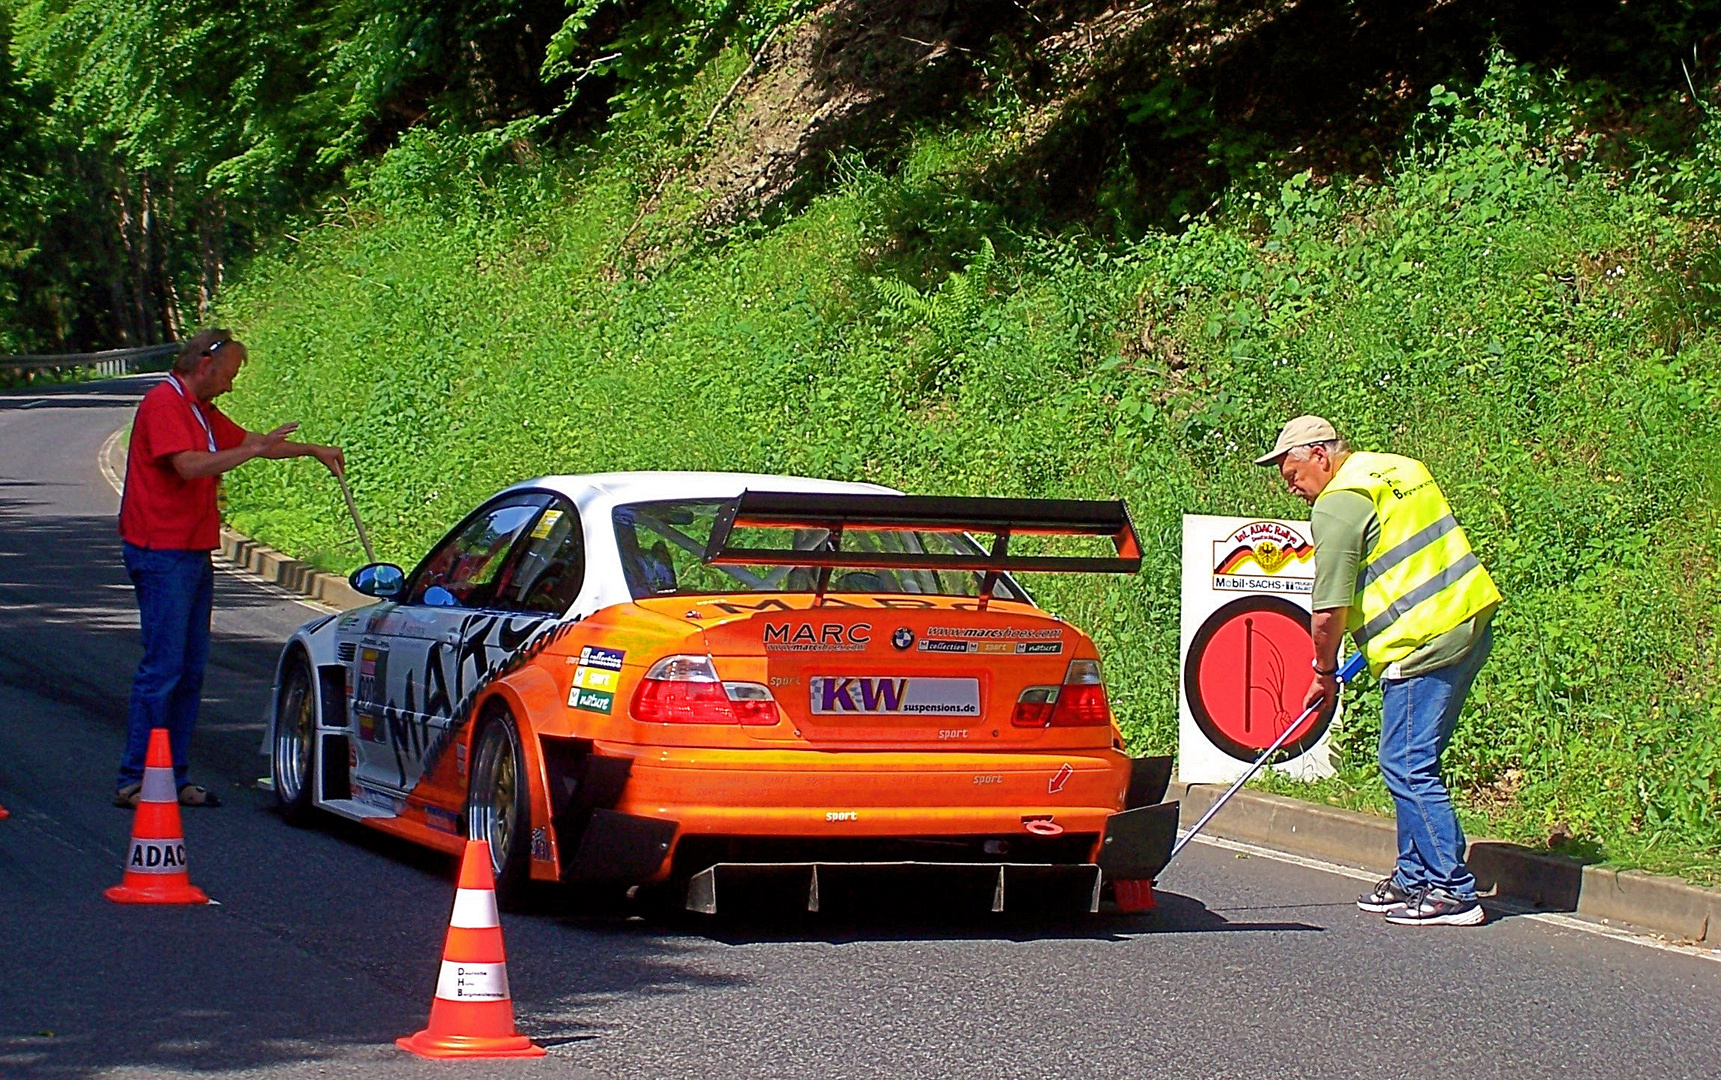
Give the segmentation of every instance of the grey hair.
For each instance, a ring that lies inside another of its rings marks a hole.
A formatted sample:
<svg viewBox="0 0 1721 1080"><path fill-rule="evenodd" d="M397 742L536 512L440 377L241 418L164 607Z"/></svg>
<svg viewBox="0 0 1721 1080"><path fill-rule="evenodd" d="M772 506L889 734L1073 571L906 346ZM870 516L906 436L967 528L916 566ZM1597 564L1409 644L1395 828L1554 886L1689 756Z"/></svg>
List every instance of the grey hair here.
<svg viewBox="0 0 1721 1080"><path fill-rule="evenodd" d="M183 375L193 372L203 356L212 354L221 348L238 344L232 337L230 331L224 328L210 328L198 332L182 343L173 365L173 371Z"/></svg>
<svg viewBox="0 0 1721 1080"><path fill-rule="evenodd" d="M1337 438L1302 445L1291 449L1286 456L1290 456L1302 452L1303 456L1307 456L1307 452L1316 447L1322 448L1330 457L1335 455L1351 453L1349 442L1342 438Z"/></svg>

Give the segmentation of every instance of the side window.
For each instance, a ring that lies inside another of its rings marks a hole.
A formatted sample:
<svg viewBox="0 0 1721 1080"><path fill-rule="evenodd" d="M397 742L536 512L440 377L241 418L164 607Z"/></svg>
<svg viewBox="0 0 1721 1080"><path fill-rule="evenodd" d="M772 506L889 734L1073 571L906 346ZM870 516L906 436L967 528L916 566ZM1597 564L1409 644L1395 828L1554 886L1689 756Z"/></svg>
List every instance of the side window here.
<svg viewBox="0 0 1721 1080"><path fill-rule="evenodd" d="M511 565L505 569L496 589L494 606L507 609L561 615L572 604L582 586L585 569L583 535L579 514L572 506L558 499L544 510L520 545Z"/></svg>
<svg viewBox="0 0 1721 1080"><path fill-rule="evenodd" d="M426 558L414 575L405 602L435 606L488 607L495 601L495 586L511 547L551 498L545 494L531 493L508 497L484 507L448 535Z"/></svg>

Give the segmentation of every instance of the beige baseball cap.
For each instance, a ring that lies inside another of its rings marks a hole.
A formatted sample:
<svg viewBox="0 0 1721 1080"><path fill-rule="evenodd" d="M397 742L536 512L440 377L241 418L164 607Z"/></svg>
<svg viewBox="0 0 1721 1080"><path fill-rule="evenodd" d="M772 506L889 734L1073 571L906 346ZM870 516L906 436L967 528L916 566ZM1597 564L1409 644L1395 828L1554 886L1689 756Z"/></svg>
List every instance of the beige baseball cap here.
<svg viewBox="0 0 1721 1080"><path fill-rule="evenodd" d="M1290 450L1306 445L1334 440L1339 437L1333 425L1325 419L1315 415L1303 415L1290 420L1284 425L1271 452L1256 459L1256 465L1274 465Z"/></svg>

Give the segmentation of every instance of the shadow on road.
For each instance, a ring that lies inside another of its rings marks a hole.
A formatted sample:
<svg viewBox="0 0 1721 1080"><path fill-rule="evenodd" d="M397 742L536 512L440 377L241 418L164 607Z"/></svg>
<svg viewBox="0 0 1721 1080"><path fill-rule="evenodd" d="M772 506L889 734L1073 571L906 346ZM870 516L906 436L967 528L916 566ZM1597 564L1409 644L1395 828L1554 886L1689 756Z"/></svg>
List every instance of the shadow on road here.
<svg viewBox="0 0 1721 1080"><path fill-rule="evenodd" d="M711 941L729 945L799 942L834 944L869 942L1090 940L1119 942L1151 934L1267 932L1322 932L1324 927L1296 921L1235 921L1213 911L1198 899L1177 893L1157 892L1157 911L1123 914L1109 909L1096 914L977 914L929 917L924 914L901 915L884 909L873 915L832 917L810 914L759 916L707 916L691 912L657 911L629 917L625 912L606 915L582 914L551 916L562 925L587 932L647 936L667 940L680 938Z"/></svg>
<svg viewBox="0 0 1721 1080"><path fill-rule="evenodd" d="M133 673L141 652L134 593L124 565L113 516L69 513L57 497L76 486L0 478L0 682L75 704L89 712L123 721ZM196 757L212 771L256 774L257 731L279 649L279 640L240 630L254 615L279 612L281 601L257 589L238 587L218 574L215 635L206 676Z"/></svg>

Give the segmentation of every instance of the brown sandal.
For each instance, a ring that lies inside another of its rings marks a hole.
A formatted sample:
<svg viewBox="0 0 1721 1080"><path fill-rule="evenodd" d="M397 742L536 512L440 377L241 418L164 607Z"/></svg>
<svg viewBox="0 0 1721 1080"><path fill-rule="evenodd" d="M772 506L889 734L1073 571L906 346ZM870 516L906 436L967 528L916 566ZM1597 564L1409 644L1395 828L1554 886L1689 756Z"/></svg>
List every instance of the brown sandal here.
<svg viewBox="0 0 1721 1080"><path fill-rule="evenodd" d="M135 809L138 803L141 791L141 783L131 783L117 789L112 798L113 806L124 809Z"/></svg>
<svg viewBox="0 0 1721 1080"><path fill-rule="evenodd" d="M214 808L221 806L221 801L216 794L199 785L187 783L178 790L178 801L181 806Z"/></svg>

